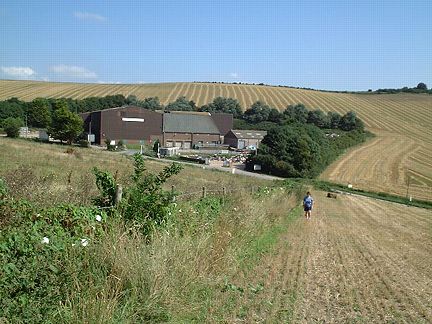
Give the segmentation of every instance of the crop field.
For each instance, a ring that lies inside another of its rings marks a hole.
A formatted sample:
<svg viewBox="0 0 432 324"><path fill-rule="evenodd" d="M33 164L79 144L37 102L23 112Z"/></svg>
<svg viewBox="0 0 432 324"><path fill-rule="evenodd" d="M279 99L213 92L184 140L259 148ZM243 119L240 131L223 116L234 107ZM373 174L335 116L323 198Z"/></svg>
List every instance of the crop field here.
<svg viewBox="0 0 432 324"><path fill-rule="evenodd" d="M348 155L333 163L322 176L322 178L341 183L351 182L354 187L371 190L378 190L406 196L409 182L408 195L418 199L432 200L432 126L432 113L432 96L419 94L388 94L387 95L335 93L279 87L251 85L201 83L126 84L115 85L109 84L91 84L57 83L26 81L0 81L0 99L15 97L25 100L30 100L39 96L80 98L113 94L135 95L140 99L157 95L165 105L181 96L185 96L200 105L210 102L217 96L232 97L239 100L243 108L249 107L253 102L260 100L279 109L284 109L288 104L303 103L310 109L320 108L325 111L335 111L342 113L353 110L364 120L367 128L376 134L376 138L364 146L351 150Z"/></svg>
<svg viewBox="0 0 432 324"><path fill-rule="evenodd" d="M432 277L430 271L432 264L430 256L432 252L432 212L428 210L418 209L356 196L339 196L337 200L325 198L325 193L316 192L314 197L317 202L312 219L308 221L300 217L293 222L282 236L273 253L268 255L259 266L245 276L240 276L234 284L239 287L243 287L260 285L261 291L247 289L236 302L235 311L225 319L229 322L238 321L240 316L244 323L258 322L339 323L430 323L432 319Z"/></svg>

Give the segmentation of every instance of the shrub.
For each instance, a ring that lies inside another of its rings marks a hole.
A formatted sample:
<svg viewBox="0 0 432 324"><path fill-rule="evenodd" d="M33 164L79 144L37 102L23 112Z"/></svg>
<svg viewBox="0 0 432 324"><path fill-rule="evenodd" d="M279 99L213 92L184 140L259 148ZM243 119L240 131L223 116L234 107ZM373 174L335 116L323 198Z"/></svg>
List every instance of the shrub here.
<svg viewBox="0 0 432 324"><path fill-rule="evenodd" d="M19 323L58 322L54 319L61 311L67 297L71 290L72 279L86 274L81 270L87 266L83 262L88 249L87 244L93 245L99 239L103 232L101 222L106 221L106 214L93 207L80 207L67 205L44 209L38 209L29 203L6 198L0 202L0 219L9 218L9 222L0 224L1 228L0 235L0 290L2 294L0 301L0 318L4 318L13 323Z"/></svg>
<svg viewBox="0 0 432 324"><path fill-rule="evenodd" d="M90 142L88 140L82 139L81 139L78 144L80 144L78 145L85 148L89 148L90 146Z"/></svg>
<svg viewBox="0 0 432 324"><path fill-rule="evenodd" d="M20 129L23 125L23 123L21 119L19 118L15 118L9 117L3 121L3 128L6 133L8 137L15 138L19 137L19 133Z"/></svg>
<svg viewBox="0 0 432 324"><path fill-rule="evenodd" d="M132 175L133 185L129 188L125 188L124 197L119 207L124 219L133 223L146 235L151 233L153 229L166 223L170 206L173 200L173 193L162 189L162 185L172 176L179 173L182 167L178 164L174 163L166 167L157 174L146 173L143 155L137 153L134 156L134 174ZM115 202L116 188L115 180L110 172L104 171L94 168L93 171L96 176L96 183L101 195L93 200L99 207L113 207Z"/></svg>
<svg viewBox="0 0 432 324"><path fill-rule="evenodd" d="M127 148L124 141L123 140L119 140L118 145L118 149L121 150L126 150Z"/></svg>

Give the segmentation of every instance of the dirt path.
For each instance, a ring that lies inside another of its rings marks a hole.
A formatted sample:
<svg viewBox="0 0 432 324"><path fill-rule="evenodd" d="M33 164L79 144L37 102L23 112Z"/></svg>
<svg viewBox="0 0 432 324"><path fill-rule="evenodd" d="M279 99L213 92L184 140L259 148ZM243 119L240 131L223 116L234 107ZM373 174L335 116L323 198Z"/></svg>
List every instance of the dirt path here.
<svg viewBox="0 0 432 324"><path fill-rule="evenodd" d="M300 217L290 226L277 247L275 254L268 256L250 276L241 280L243 285L263 284L264 288L261 292L246 291L238 301L237 312L229 321L251 323L251 322L338 323L356 322L365 323L428 323L432 322L432 212L428 210L414 208L356 196L340 196L336 199L325 198L323 193L316 193L317 204L311 222Z"/></svg>

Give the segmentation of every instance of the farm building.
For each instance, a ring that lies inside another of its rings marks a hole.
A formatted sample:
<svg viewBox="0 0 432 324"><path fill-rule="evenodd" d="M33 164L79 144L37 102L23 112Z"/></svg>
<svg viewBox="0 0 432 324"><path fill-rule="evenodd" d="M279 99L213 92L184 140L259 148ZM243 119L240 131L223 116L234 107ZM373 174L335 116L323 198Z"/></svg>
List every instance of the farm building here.
<svg viewBox="0 0 432 324"><path fill-rule="evenodd" d="M177 147L189 149L196 145L213 144L218 144L223 143L223 135L209 113L203 112L202 113L198 112L194 113L188 112L176 112L175 111L163 113L163 145L167 147Z"/></svg>
<svg viewBox="0 0 432 324"><path fill-rule="evenodd" d="M233 118L231 114L220 114L216 113L212 114L205 112L153 111L133 106L127 106L80 114L84 121L84 128L87 133L95 134L95 144L102 144L107 139L117 142L122 140L126 143L149 143L159 140L162 146L169 147L191 148L195 145L206 144L218 144L223 143L225 134L232 128L233 122Z"/></svg>
<svg viewBox="0 0 432 324"><path fill-rule="evenodd" d="M225 144L229 144L232 147L239 149L244 149L250 147L257 148L264 137L267 133L266 131L252 130L231 130L225 135L224 140Z"/></svg>
<svg viewBox="0 0 432 324"><path fill-rule="evenodd" d="M161 139L162 133L162 123L163 115L157 112L133 106L127 106L102 110L88 113L80 114L84 121L84 129L86 133L90 133L95 135L95 144L103 144L106 139L117 141L122 140L128 143L136 143L140 141L150 142L157 139Z"/></svg>

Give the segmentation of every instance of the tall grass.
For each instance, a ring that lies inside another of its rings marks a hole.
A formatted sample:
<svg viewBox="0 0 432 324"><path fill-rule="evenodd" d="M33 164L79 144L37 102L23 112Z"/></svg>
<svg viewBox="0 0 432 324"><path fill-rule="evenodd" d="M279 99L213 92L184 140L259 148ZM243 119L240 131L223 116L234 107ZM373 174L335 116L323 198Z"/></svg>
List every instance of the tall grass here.
<svg viewBox="0 0 432 324"><path fill-rule="evenodd" d="M170 224L165 228L154 233L149 242L132 228L128 228L120 221L114 221L110 224L106 237L88 253L87 267L88 275L85 281L77 279L73 284L74 288L60 318L64 321L78 323L191 322L210 322L227 320L232 314L235 304L225 290L227 282L235 282L241 279L246 268L250 270L259 263L261 254L266 252L258 246L256 251L253 243L266 235L271 235L273 244L278 240L274 228L284 222L290 211L296 204L295 195L289 194L283 189L278 188L253 194L247 192L239 193L225 201L218 197L210 197L199 201L182 203L176 206ZM245 256L246 249L250 257Z"/></svg>
<svg viewBox="0 0 432 324"><path fill-rule="evenodd" d="M174 184L179 192L199 190L204 185L210 190L223 187L237 189L235 193L223 197L210 195L206 198L180 201L172 206L168 224L154 232L151 237L146 237L120 217L109 218L104 226L104 235L84 249L66 248L62 266L65 277L70 278L67 296L59 305L56 312L46 316L46 322L82 323L209 322L229 320L235 311L236 303L226 289L228 283L242 283L245 271L251 271L259 264L261 255L267 252L276 241L279 233L275 228L283 224L297 201L294 189L286 187L275 187L272 182L199 169L191 167L184 170L167 185ZM96 193L93 176L89 173L92 166L96 166L118 172L117 176L120 181L127 182L132 169L132 162L126 157L106 152L76 148L72 154L68 154L63 146L40 144L19 140L0 139L1 167L0 174L6 181L12 198L29 200L36 205L41 207L68 202L80 205L87 205ZM147 166L149 170L160 170L164 165L148 161ZM251 186L265 188L253 193L249 190ZM265 248L258 242L262 242L265 237Z"/></svg>

